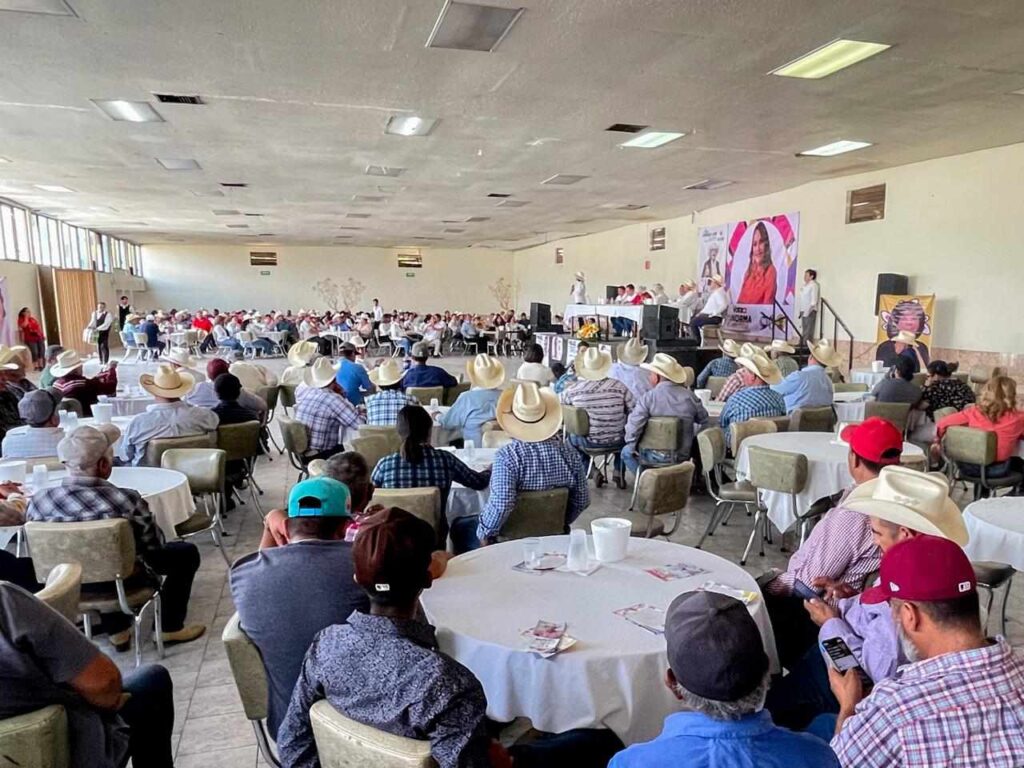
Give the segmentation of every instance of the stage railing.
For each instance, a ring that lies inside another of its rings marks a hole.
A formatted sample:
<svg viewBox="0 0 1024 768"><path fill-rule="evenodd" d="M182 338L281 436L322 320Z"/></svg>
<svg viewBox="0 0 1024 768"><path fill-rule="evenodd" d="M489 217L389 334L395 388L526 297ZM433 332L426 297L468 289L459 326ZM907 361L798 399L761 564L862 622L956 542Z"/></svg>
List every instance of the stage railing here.
<svg viewBox="0 0 1024 768"><path fill-rule="evenodd" d="M773 300L773 309L771 321L772 335L772 340L775 340L777 332L781 332L783 341L791 338L790 329L794 331L796 336L806 343L802 336L801 329L792 319L781 304L777 300Z"/></svg>
<svg viewBox="0 0 1024 768"><path fill-rule="evenodd" d="M820 301L821 305L821 309L819 313L819 338L825 337L825 313L826 309L832 315L832 342L834 347L838 348L838 339L840 326L848 338L848 370L852 370L853 366L854 350L854 336L852 332L836 312L826 299L823 296Z"/></svg>

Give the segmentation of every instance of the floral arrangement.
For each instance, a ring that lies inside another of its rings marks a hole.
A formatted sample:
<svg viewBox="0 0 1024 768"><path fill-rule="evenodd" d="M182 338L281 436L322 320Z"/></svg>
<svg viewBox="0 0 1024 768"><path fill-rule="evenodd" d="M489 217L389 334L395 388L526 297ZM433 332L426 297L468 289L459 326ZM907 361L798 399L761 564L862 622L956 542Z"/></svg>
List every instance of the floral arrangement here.
<svg viewBox="0 0 1024 768"><path fill-rule="evenodd" d="M599 334L600 330L599 326L594 322L587 322L577 332L577 338L583 340L588 340L596 338Z"/></svg>

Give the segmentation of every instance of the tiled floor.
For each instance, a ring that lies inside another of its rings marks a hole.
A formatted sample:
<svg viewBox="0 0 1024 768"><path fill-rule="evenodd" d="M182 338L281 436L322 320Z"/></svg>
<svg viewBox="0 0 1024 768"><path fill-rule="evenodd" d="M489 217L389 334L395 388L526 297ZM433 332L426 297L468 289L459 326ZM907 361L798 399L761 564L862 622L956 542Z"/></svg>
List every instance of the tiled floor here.
<svg viewBox="0 0 1024 768"><path fill-rule="evenodd" d="M225 582L226 565L209 540L197 540L202 553L202 565L194 586L188 621L205 623L210 628L204 637L192 643L168 649L164 664L171 672L175 687L176 765L180 768L211 766L222 768L265 765L259 758L254 736L235 691L219 634L235 609ZM265 510L280 505L297 474L285 457L274 454L272 463L261 459L256 476L265 493L262 499ZM232 559L255 549L261 533L261 520L255 511L244 505L230 515L226 522L230 534L225 541ZM721 528L707 543L706 549L734 562L738 561L750 530L750 520L739 510L728 527ZM610 515L628 516L629 493L610 487L595 489L591 486L592 505L576 524L583 527L593 518ZM692 497L672 541L686 545L695 545L706 524L712 503L706 496ZM1024 644L1024 591L1018 587L1010 602L1008 635L1017 646ZM779 537L767 549L763 559L752 553L746 569L756 575L770 566L784 566L788 556L780 551ZM102 638L99 642L125 671L133 666L133 653L116 654ZM452 357L442 362L452 372L462 371L463 361ZM137 367L124 367L122 376L126 381L130 372L137 376ZM283 369L283 360L268 361L268 368ZM147 648L145 661L156 661L155 650ZM510 373L516 363L510 362Z"/></svg>

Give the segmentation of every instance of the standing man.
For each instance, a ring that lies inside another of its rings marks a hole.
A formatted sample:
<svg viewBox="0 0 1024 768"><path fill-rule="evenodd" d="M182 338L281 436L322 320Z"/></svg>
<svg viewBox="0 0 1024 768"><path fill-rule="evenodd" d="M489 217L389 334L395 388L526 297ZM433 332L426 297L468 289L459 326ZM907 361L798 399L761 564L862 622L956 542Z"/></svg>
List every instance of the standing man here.
<svg viewBox="0 0 1024 768"><path fill-rule="evenodd" d="M101 364L106 364L109 359L109 335L110 329L113 323L113 317L107 310L105 302L99 302L96 309L92 314L87 328L94 329L97 333L96 342L99 359Z"/></svg>
<svg viewBox="0 0 1024 768"><path fill-rule="evenodd" d="M374 323L374 327L376 327L383 321L384 313L383 309L380 304L378 299L374 298L373 300L372 313Z"/></svg>
<svg viewBox="0 0 1024 768"><path fill-rule="evenodd" d="M702 341L701 330L705 325L721 325L730 304L730 297L724 286L724 278L719 274L715 274L711 279L712 291L700 313L694 316L690 323L691 334L698 342Z"/></svg>
<svg viewBox="0 0 1024 768"><path fill-rule="evenodd" d="M576 304L587 304L585 277L584 272L580 271L575 273L575 278L570 290L571 303Z"/></svg>
<svg viewBox="0 0 1024 768"><path fill-rule="evenodd" d="M118 327L123 330L124 330L127 317L134 313L127 296L121 296L118 305Z"/></svg>
<svg viewBox="0 0 1024 768"><path fill-rule="evenodd" d="M802 321L802 334L805 345L812 341L814 335L820 297L820 287L816 280L817 272L813 269L807 269L804 274L804 285L800 291L798 319Z"/></svg>

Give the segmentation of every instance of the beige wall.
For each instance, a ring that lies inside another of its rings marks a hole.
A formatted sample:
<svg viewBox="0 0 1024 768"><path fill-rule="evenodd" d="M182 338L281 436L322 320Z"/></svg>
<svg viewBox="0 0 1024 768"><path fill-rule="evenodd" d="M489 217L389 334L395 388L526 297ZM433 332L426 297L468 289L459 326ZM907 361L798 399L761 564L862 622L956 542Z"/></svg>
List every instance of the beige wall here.
<svg viewBox="0 0 1024 768"><path fill-rule="evenodd" d="M422 249L423 265L421 269L398 268L394 249L347 247L255 247L251 249L277 251L278 267L250 267L248 246L196 246L167 244L143 246L144 272L148 291L135 295L136 308L254 307L258 309L324 307L324 303L312 286L327 276L339 284L351 277L366 285L359 307L369 307L373 297L378 297L385 309L400 308L425 312L458 309L475 312L494 312L499 305L488 288L501 278L512 281L512 261L509 253L476 249ZM259 272L270 270L271 276L262 276Z"/></svg>
<svg viewBox="0 0 1024 768"><path fill-rule="evenodd" d="M0 260L0 277L7 277L9 304L6 308L12 342L20 343L17 328L17 313L23 307L27 306L37 318L41 318L37 269L36 265L17 262L5 261Z"/></svg>

